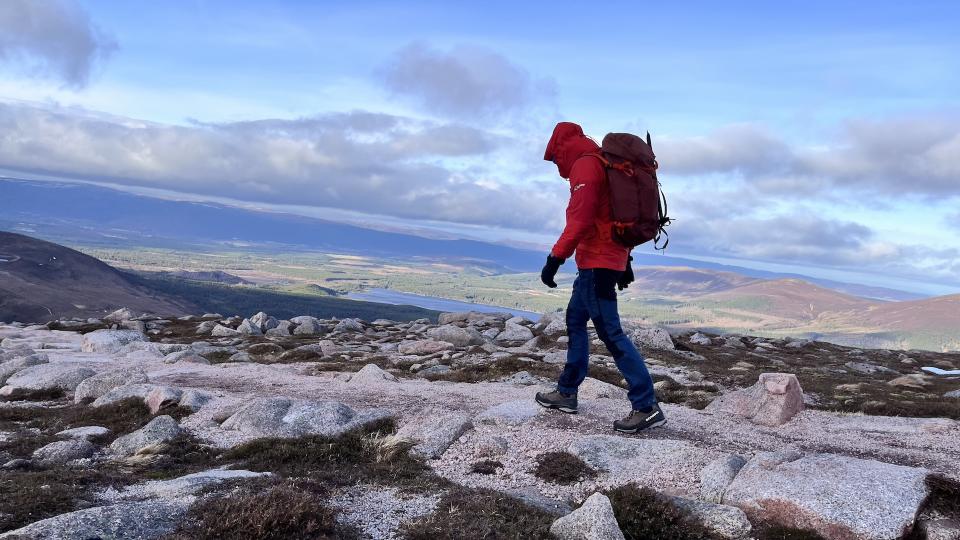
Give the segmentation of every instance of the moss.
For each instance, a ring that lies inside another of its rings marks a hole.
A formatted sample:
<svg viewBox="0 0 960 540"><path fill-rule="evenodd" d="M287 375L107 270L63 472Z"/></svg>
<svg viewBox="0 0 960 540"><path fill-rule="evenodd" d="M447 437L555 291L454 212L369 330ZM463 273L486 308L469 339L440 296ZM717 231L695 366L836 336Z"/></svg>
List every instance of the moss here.
<svg viewBox="0 0 960 540"><path fill-rule="evenodd" d="M537 457L537 465L533 472L535 476L546 481L561 484L570 484L585 478L594 477L597 473L578 457L566 452L547 452Z"/></svg>
<svg viewBox="0 0 960 540"><path fill-rule="evenodd" d="M307 480L267 480L248 483L230 493L220 496L208 497L191 507L186 522L172 534L167 536L165 540L300 540L350 539L361 537L355 529L336 523L337 511L329 505L329 494L323 486Z"/></svg>
<svg viewBox="0 0 960 540"><path fill-rule="evenodd" d="M490 490L454 487L443 496L434 513L406 525L402 529L403 538L410 540L512 539L544 539L549 537L549 528L556 517L540 509L530 506L519 500L503 493Z"/></svg>
<svg viewBox="0 0 960 540"><path fill-rule="evenodd" d="M471 468L471 472L478 474L489 475L495 474L498 469L503 468L503 464L501 462L487 459L488 460L482 460L474 463Z"/></svg>
<svg viewBox="0 0 960 540"><path fill-rule="evenodd" d="M612 490L607 493L613 507L616 518L627 540L642 540L655 538L659 540L710 540L718 537L693 518L689 512L676 506L666 497L648 488L644 488L633 485L625 485Z"/></svg>

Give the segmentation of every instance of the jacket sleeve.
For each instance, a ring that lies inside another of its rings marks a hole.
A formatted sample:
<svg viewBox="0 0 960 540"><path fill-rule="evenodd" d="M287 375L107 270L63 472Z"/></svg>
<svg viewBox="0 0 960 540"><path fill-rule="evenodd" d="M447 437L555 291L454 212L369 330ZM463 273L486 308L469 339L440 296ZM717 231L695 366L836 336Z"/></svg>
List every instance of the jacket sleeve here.
<svg viewBox="0 0 960 540"><path fill-rule="evenodd" d="M579 159L572 168L570 176L571 194L566 213L566 224L563 232L551 251L552 256L564 259L569 258L574 252L580 241L593 231L595 226L597 210L600 200L600 191L603 187L602 176L602 170L598 162L592 159Z"/></svg>

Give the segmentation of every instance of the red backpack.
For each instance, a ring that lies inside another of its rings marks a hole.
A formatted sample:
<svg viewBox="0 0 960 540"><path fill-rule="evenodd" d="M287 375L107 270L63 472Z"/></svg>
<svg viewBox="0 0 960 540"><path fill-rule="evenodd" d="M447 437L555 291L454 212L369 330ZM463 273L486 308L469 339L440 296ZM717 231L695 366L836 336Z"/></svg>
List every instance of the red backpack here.
<svg viewBox="0 0 960 540"><path fill-rule="evenodd" d="M631 249L653 239L655 249L660 250L667 248L669 239L664 227L668 226L672 220L666 215L667 209L666 197L661 192L656 172L658 167L648 131L646 141L629 133L609 133L603 138L600 154L590 154L601 160L606 170L608 179L613 227L612 236L615 241ZM668 237L662 247L657 246L662 235Z"/></svg>

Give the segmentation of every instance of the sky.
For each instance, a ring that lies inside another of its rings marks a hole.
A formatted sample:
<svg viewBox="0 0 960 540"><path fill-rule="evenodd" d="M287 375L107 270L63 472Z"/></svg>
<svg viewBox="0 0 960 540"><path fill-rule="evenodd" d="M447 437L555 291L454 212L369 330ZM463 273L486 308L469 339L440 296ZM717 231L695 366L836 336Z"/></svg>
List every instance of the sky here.
<svg viewBox="0 0 960 540"><path fill-rule="evenodd" d="M562 228L568 189L553 165L541 159L554 123L574 120L599 141L606 132L651 132L672 217L670 253L936 294L960 293L960 39L955 28L960 8L957 2L763 2L605 3L603 9L565 2L326 2L3 0L0 4L0 168L12 175L90 180L135 190L234 201L247 206L449 232L488 239L549 245Z"/></svg>

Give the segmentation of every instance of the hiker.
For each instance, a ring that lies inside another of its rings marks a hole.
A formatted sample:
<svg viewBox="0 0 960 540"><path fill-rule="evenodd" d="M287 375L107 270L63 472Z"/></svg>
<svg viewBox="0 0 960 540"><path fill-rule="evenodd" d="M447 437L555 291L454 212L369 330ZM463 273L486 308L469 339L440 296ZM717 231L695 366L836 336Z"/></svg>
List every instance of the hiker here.
<svg viewBox="0 0 960 540"><path fill-rule="evenodd" d="M622 329L617 307L616 288L623 290L634 280L629 248L614 240L610 198L605 163L599 155L600 148L593 140L585 136L580 126L569 122L562 122L557 125L547 146L543 159L556 163L560 176L570 181L570 200L567 208L565 229L549 255L541 273L541 281L550 288L556 288L554 277L565 260L576 252L577 276L566 312L568 343L567 360L555 391L536 394L536 402L542 406L573 414L578 411L577 390L588 373L590 346L587 325L588 320L592 320L598 335L609 351L629 385L628 395L633 409L625 418L614 422L614 429L619 432L632 433L666 424L666 419L656 400L652 380L642 355Z"/></svg>

